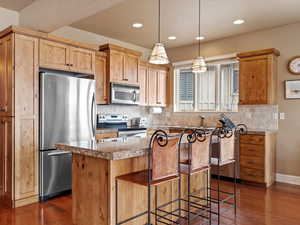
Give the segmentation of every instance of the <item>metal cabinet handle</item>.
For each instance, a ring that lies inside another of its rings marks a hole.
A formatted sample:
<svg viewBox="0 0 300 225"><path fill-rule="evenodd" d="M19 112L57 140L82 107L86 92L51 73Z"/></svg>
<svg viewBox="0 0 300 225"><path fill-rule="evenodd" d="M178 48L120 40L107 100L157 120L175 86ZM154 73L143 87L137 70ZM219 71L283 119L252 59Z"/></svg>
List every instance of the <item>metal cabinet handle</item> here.
<svg viewBox="0 0 300 225"><path fill-rule="evenodd" d="M59 152L49 153L48 156L57 156L61 155L70 154L70 155L73 153L69 152L61 151L63 152Z"/></svg>
<svg viewBox="0 0 300 225"><path fill-rule="evenodd" d="M123 81L128 81L128 79L127 78L123 78Z"/></svg>

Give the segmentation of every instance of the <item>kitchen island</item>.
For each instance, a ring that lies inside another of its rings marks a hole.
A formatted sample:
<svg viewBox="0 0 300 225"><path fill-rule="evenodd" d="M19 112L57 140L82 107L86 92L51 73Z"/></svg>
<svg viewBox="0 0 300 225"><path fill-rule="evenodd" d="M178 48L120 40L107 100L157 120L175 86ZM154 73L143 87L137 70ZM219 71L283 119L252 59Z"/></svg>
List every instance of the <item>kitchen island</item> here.
<svg viewBox="0 0 300 225"><path fill-rule="evenodd" d="M114 139L114 141L100 142L93 141L87 142L77 142L61 144L56 145L57 149L73 152L72 171L72 207L73 221L74 225L115 225L115 219L116 204L115 197L115 178L118 176L147 169L147 158L146 154L148 150L149 138L133 138ZM131 217L147 210L147 190L145 187L124 182L120 182L119 187L118 202L119 222ZM177 183L174 181L162 184L158 188L158 205L161 205L177 197ZM206 185L206 178L205 174L199 173L193 177L192 184L193 191L199 186ZM146 215L126 224L133 224L138 225L145 224L146 220ZM186 177L182 176L182 193L183 195L187 192ZM178 206L174 204L164 208L169 211ZM152 205L154 205L154 191L153 193Z"/></svg>

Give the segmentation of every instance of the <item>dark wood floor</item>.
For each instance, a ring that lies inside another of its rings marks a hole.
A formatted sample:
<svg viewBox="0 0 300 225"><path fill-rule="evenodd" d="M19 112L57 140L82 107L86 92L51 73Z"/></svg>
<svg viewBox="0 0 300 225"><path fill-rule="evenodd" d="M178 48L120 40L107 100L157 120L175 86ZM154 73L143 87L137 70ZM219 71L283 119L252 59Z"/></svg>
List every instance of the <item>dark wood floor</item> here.
<svg viewBox="0 0 300 225"><path fill-rule="evenodd" d="M278 183L267 190L262 188L239 184L238 187L238 209L236 221L232 221L231 219L233 215L232 211L228 211L225 218L221 219L221 224L255 225L300 225L300 187L296 186ZM72 211L71 208L72 201L71 196L64 196L47 201L43 203L35 204L15 209L8 209L0 208L0 225L72 225L71 218ZM216 224L215 218L212 224ZM192 225L201 224L196 222ZM225 184L227 187L228 183Z"/></svg>

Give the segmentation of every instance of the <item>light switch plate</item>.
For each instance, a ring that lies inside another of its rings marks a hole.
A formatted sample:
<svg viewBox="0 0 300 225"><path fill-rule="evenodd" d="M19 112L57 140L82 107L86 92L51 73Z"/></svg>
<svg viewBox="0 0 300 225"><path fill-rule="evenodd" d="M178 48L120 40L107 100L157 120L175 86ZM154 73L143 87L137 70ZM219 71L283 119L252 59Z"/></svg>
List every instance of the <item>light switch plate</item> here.
<svg viewBox="0 0 300 225"><path fill-rule="evenodd" d="M279 114L280 121L281 120L285 120L285 112L284 114L283 112Z"/></svg>

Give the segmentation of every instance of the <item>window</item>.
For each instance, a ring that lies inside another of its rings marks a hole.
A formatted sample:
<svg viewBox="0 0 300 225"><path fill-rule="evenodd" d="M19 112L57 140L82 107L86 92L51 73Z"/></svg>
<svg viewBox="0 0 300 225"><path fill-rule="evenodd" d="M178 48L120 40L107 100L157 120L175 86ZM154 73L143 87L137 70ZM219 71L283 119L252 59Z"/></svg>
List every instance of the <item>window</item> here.
<svg viewBox="0 0 300 225"><path fill-rule="evenodd" d="M238 107L239 79L239 71L237 62L229 62L225 63L218 63L208 64L208 71L204 73L193 74L190 67L180 68L175 69L174 95L175 99L174 110L180 112L206 112L237 111Z"/></svg>

